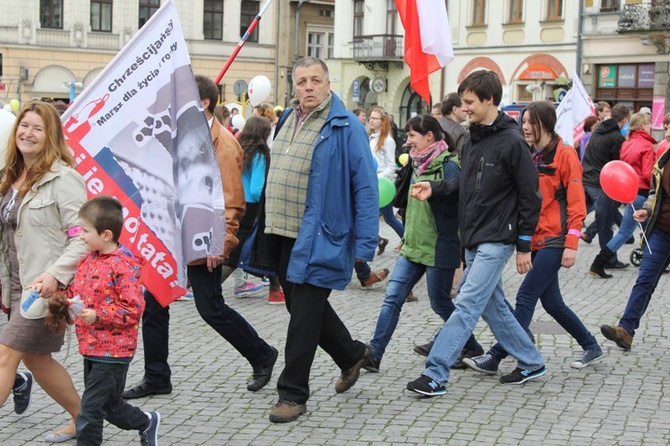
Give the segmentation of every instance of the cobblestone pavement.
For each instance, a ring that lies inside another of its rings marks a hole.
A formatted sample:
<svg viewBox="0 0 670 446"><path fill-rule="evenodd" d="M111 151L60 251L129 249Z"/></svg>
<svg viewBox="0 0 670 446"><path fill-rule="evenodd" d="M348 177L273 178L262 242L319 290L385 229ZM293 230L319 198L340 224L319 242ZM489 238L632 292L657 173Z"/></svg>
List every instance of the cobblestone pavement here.
<svg viewBox="0 0 670 446"><path fill-rule="evenodd" d="M665 393L670 387L669 275L663 276L629 353L602 338L598 326L618 321L638 272L635 266L614 273L614 280L593 279L586 272L599 247L582 243L575 268L561 272L562 289L567 302L597 337L607 355L602 362L578 371L568 365L582 351L575 341L558 327L540 307L536 312L533 330L549 371L544 377L520 386L502 386L496 377L481 375L471 371L454 371L445 396L429 399L419 399L405 390L407 382L416 378L423 371L424 359L411 351L414 344L426 342L441 325L438 317L431 311L423 279L414 290L420 302L407 304L377 375L363 371L357 385L344 394L335 394L334 385L340 371L325 353L318 351L311 373L311 396L306 414L294 423L279 425L268 422L269 412L277 397L274 385L284 363L281 354L271 384L255 394L245 390L251 369L247 362L200 319L192 302L176 302L171 306L170 359L174 389L172 394L131 401L144 409L161 411L160 445L379 445L428 444L575 445L579 444L670 445L670 400ZM13 414L11 400L0 410L0 444L10 446L44 444L43 435L67 423L67 415L36 385L30 410L22 417ZM363 291L355 279L344 292L334 292L330 300L355 337L366 342L371 338L386 285ZM288 317L284 306L268 306L265 295L241 299L233 298L230 283L223 286L228 303L246 317L266 340L283 351ZM78 390L83 390L81 361L73 334L70 346L56 356L71 372ZM106 425L104 435L106 445L138 444L137 434ZM512 304L521 279L510 262L504 276L505 289ZM393 267L396 256L390 243L385 253L373 261L373 268ZM129 371L128 386L142 377L143 361L141 349ZM494 339L482 320L475 329L478 340L487 348ZM382 223L380 231L394 243L399 239ZM623 246L619 258L626 261L635 244ZM501 364L501 370L510 371L516 366L511 357Z"/></svg>

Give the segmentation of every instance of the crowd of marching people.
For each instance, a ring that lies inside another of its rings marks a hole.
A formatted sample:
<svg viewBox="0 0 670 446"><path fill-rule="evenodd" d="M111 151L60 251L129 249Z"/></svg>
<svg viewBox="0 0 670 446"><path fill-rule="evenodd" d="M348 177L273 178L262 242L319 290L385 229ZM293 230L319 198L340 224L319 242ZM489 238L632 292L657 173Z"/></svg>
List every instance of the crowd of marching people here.
<svg viewBox="0 0 670 446"><path fill-rule="evenodd" d="M482 69L471 73L428 114L414 116L405 123L403 140L389 112L380 106L349 111L330 87L328 68L320 58L304 57L293 66L295 97L285 109L259 104L241 130L232 127L228 108L217 106L218 88L208 77L195 76L220 171L225 205L225 248L186 266L192 297L200 317L250 363L249 392L257 392L269 384L281 353L285 362L276 382L278 398L268 414L274 424L295 421L308 410L311 370L318 346L327 353L339 370L334 392L345 393L357 383L362 371L381 373L387 348L399 326L404 303L417 300L412 291L424 276L431 309L444 321L440 330L414 351L426 357L425 369L405 387L410 391L428 397L445 395L451 369L462 368L496 376L503 357L514 356L517 367L499 377L501 384L521 384L545 375L548 368L529 328L538 302L575 340L582 349L569 365L578 370L604 359L599 340L562 298L559 271L575 266L579 245L597 238L600 248L587 273L595 278L612 279L614 270L629 266L617 258L617 251L644 225L641 269L618 324L600 326L602 336L628 351L661 276L670 263L670 171L664 168L670 156L670 113L664 117L665 140L659 143L652 137L650 110L633 112L623 105L596 104L596 114L584 121L584 136L575 148L557 134L554 104L544 101L529 103L518 121L499 111L503 88L497 74ZM71 416L69 424L45 436L46 441L101 445L104 420L122 429L138 431L142 445L157 445L161 414L132 406L128 400L172 392L169 352L169 306L164 308L140 281L143 262L118 241L123 228L123 204L109 196L88 197L65 140L57 109L42 101L30 101L19 112L8 139L0 180L0 270L3 309L9 319L0 333L0 406L12 397L16 414L27 412L35 382ZM283 304L290 315L283 352L263 339L245 317L226 303L221 284L233 275L233 296L258 294L265 285L246 279L245 272L268 283L268 304ZM356 339L328 301L333 290L344 290L354 274L363 289L388 281L370 341ZM74 324L84 363L84 386L81 396L68 372L52 355L62 347L67 326ZM624 204L610 196L601 174L613 160L625 163L635 172L634 197ZM139 329L143 333L144 377L126 389L126 375L137 349ZM502 277L510 260L523 279L514 299L507 299ZM485 350L472 333L481 317L487 323L497 342ZM371 264L388 246L397 247L394 269L374 269ZM392 201L381 202L379 186L381 179L395 181L397 189ZM397 234L397 241L379 237L380 217ZM587 213L594 211L594 224L584 229Z"/></svg>

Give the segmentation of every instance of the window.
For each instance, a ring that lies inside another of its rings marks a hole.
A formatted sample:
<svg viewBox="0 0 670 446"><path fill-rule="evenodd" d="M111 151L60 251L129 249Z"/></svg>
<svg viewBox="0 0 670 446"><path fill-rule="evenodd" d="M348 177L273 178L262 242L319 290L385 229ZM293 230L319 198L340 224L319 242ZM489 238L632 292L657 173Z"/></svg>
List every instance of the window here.
<svg viewBox="0 0 670 446"><path fill-rule="evenodd" d="M391 35L396 35L398 13L396 5L394 0L387 0L386 28L386 34Z"/></svg>
<svg viewBox="0 0 670 446"><path fill-rule="evenodd" d="M40 24L42 28L50 28L63 29L63 0L40 0Z"/></svg>
<svg viewBox="0 0 670 446"><path fill-rule="evenodd" d="M365 0L354 0L353 27L353 37L355 38L363 35L364 29L364 16Z"/></svg>
<svg viewBox="0 0 670 446"><path fill-rule="evenodd" d="M322 59L332 58L333 56L334 37L333 33L311 31L308 32L307 53L308 56L316 57Z"/></svg>
<svg viewBox="0 0 670 446"><path fill-rule="evenodd" d="M204 0L204 7L203 32L205 40L222 40L223 7L223 0Z"/></svg>
<svg viewBox="0 0 670 446"><path fill-rule="evenodd" d="M112 4L113 0L91 0L90 22L92 31L103 32L112 32Z"/></svg>
<svg viewBox="0 0 670 446"><path fill-rule="evenodd" d="M523 21L522 9L523 9L523 0L510 0L509 5L510 5L509 16L509 23L522 23Z"/></svg>
<svg viewBox="0 0 670 446"><path fill-rule="evenodd" d="M143 26L155 12L157 12L160 6L160 0L139 0L139 29Z"/></svg>
<svg viewBox="0 0 670 446"><path fill-rule="evenodd" d="M240 29L240 36L243 36L254 19L260 10L260 1L251 1L243 0L241 4ZM249 37L247 42L258 42L259 39L258 34L258 25Z"/></svg>
<svg viewBox="0 0 670 446"><path fill-rule="evenodd" d="M620 9L620 0L602 0L601 5L600 12L604 12L617 11Z"/></svg>
<svg viewBox="0 0 670 446"><path fill-rule="evenodd" d="M333 17L333 10L331 9L320 9L319 12L319 16L322 17Z"/></svg>
<svg viewBox="0 0 670 446"><path fill-rule="evenodd" d="M563 0L548 0L547 5L547 20L562 20L563 16L562 17L562 12Z"/></svg>
<svg viewBox="0 0 670 446"><path fill-rule="evenodd" d="M472 26L485 26L485 9L486 5L485 0L474 0L473 5L473 15Z"/></svg>

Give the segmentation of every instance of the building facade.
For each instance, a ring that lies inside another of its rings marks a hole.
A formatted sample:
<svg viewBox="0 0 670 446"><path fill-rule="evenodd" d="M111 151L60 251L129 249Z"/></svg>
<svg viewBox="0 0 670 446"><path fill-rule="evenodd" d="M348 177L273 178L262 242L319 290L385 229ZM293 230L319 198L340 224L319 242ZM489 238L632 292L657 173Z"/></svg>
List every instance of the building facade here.
<svg viewBox="0 0 670 446"><path fill-rule="evenodd" d="M666 100L670 90L670 0L631 0L623 1L601 0L585 0L584 4L582 34L581 76L589 93L595 101L606 101L611 104L622 103L637 112L642 106L652 108L652 123L655 130L662 130L662 118L669 106ZM656 132L655 137L661 137L661 132Z"/></svg>
<svg viewBox="0 0 670 446"><path fill-rule="evenodd" d="M22 0L4 3L0 21L0 102L7 104L13 99L21 101L37 98L70 101L70 89L76 94L88 85L160 7L162 0ZM256 75L263 74L271 80L273 89L268 100L283 105L290 97L290 68L298 56L310 53L327 56L332 47L334 0L310 1L277 1L273 2L220 83L222 102L243 100L238 81L246 83ZM216 78L245 31L267 1L229 0L174 0L189 51L194 73Z"/></svg>
<svg viewBox="0 0 670 446"><path fill-rule="evenodd" d="M578 3L558 0L525 1L521 0L446 0L455 58L446 68L430 76L432 102L436 102L448 93L456 90L459 83L472 71L483 68L493 70L499 75L504 87L503 104L522 103L543 99L556 101L575 71L579 30ZM409 70L403 61L404 45L402 26L393 0L351 0L337 3L335 19L335 59L332 63L337 74L333 84L349 108L364 107L379 104L398 116L401 125L414 114L429 112L428 106L409 88Z"/></svg>

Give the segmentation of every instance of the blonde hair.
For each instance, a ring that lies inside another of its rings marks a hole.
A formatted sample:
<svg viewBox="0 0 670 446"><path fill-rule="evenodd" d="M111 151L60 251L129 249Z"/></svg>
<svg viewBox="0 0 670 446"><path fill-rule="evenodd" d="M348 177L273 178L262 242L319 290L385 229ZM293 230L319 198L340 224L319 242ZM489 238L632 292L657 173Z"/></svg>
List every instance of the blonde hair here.
<svg viewBox="0 0 670 446"><path fill-rule="evenodd" d="M638 113L633 114L629 121L629 126L627 134L625 139L629 139L632 133L637 130L641 130L645 125L651 124L651 119L649 115L645 113L638 112Z"/></svg>
<svg viewBox="0 0 670 446"><path fill-rule="evenodd" d="M386 140L391 134L391 127L390 118L387 112L383 108L379 106L374 106L370 111L368 115L368 119L373 112L376 112L380 114L381 122L380 135L377 141L375 149L377 152L382 150L385 144ZM370 128L368 132L370 136L374 132Z"/></svg>
<svg viewBox="0 0 670 446"><path fill-rule="evenodd" d="M7 147L4 175L0 184L0 194L5 194L25 169L26 173L25 180L21 186L19 192L24 194L32 188L46 173L50 171L54 163L62 161L73 168L75 164L74 159L65 141L59 112L53 105L39 100L33 100L24 105L13 125ZM44 120L44 132L46 136L45 146L38 156L37 161L28 168L23 157L16 144L16 133L27 112L34 112Z"/></svg>

